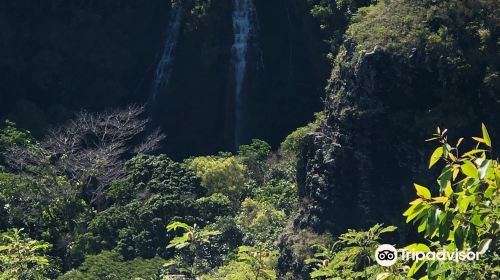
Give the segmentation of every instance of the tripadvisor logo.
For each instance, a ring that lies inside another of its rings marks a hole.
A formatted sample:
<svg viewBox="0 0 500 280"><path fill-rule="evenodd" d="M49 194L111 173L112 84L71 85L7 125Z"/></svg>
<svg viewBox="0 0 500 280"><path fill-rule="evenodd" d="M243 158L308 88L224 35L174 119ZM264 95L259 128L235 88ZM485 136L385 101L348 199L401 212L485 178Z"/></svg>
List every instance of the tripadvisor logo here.
<svg viewBox="0 0 500 280"><path fill-rule="evenodd" d="M413 250L401 249L397 250L394 246L387 244L382 244L376 249L375 254L375 259L378 264L386 267L394 265L397 262L398 258L404 261L422 261L427 260L431 261L435 260L442 261L452 261L456 262L465 261L475 261L479 260L481 252L463 251L444 251L444 250L436 252L430 251L426 252Z"/></svg>
<svg viewBox="0 0 500 280"><path fill-rule="evenodd" d="M382 244L376 249L375 253L375 257L376 261L379 265L387 267L395 264L397 260L397 252L396 248L391 245L387 244Z"/></svg>

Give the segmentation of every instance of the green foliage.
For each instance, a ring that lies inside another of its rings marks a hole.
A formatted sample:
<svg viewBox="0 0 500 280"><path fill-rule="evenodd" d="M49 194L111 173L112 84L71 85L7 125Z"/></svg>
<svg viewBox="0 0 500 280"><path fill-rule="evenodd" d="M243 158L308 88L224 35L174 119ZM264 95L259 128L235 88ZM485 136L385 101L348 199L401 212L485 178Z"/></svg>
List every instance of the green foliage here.
<svg viewBox="0 0 500 280"><path fill-rule="evenodd" d="M238 159L246 166L246 170L250 177L251 177L257 181L257 183L261 183L264 179L264 175L266 172L267 165L266 163L267 159L271 156L271 146L266 142L261 140L253 139L251 144L247 145L240 145L238 152Z"/></svg>
<svg viewBox="0 0 500 280"><path fill-rule="evenodd" d="M221 234L220 231L215 230L201 229L195 224L191 226L181 222L173 222L167 225L167 231L175 231L179 229L183 229L185 231L182 236L176 237L169 242L168 248L174 247L178 250L188 247L190 251L195 251L199 248L197 247L210 242L210 237Z"/></svg>
<svg viewBox="0 0 500 280"><path fill-rule="evenodd" d="M67 250L71 243L71 237L75 230L88 222L90 214L87 204L78 196L79 190L63 177L53 175L49 173L35 174L28 176L0 172L0 231L16 227L25 229L32 237L45 240L58 245L58 249L50 252L53 256L63 259L69 255Z"/></svg>
<svg viewBox="0 0 500 280"><path fill-rule="evenodd" d="M2 154L6 152L6 148L10 146L16 145L25 147L30 146L34 143L34 141L31 136L31 134L27 131L22 130L18 129L14 123L10 121L6 120L4 126L0 130L0 172L2 169L2 164L4 164L4 159Z"/></svg>
<svg viewBox="0 0 500 280"><path fill-rule="evenodd" d="M384 227L379 223L366 231L359 231L351 230L343 234L332 245L315 244L316 253L313 258L307 259L306 263L315 265L316 266L310 274L311 278L316 279L381 279L378 277L385 277L382 279L403 279L399 266L392 266L388 272L375 263L374 257L376 248L381 244L379 243L382 234L395 231L396 227L392 226Z"/></svg>
<svg viewBox="0 0 500 280"><path fill-rule="evenodd" d="M6 120L4 127L0 129L0 147L4 147L10 145L17 145L26 146L32 144L33 140L30 133L26 131L16 128L16 123Z"/></svg>
<svg viewBox="0 0 500 280"><path fill-rule="evenodd" d="M273 205L276 209L284 211L285 215L290 215L293 211L297 209L298 205L298 198L297 189L295 185L286 180L273 179L267 182L262 186L254 189L254 199L259 202L268 204L269 205Z"/></svg>
<svg viewBox="0 0 500 280"><path fill-rule="evenodd" d="M11 230L0 234L0 279L4 280L16 279L20 280L43 279L48 279L45 275L47 267L49 266L49 258L44 254L51 246L50 244L45 242L31 239L21 232L24 229L13 229Z"/></svg>
<svg viewBox="0 0 500 280"><path fill-rule="evenodd" d="M411 202L409 207L403 215L407 217L406 221L418 225L418 229L430 243L430 247L435 251L443 249L448 251L461 250L468 250L481 253L481 259L473 265L459 265L450 261L437 261L415 262L408 276L413 276L420 268L425 267L427 279L485 279L498 274L499 257L500 249L497 241L500 225L499 218L500 212L499 208L500 166L497 160L491 159L492 142L486 128L483 124L481 137L473 137L476 144L473 150L461 154L459 148L462 143L462 137L454 147L449 142L446 134L447 130L442 131L438 128L431 141L437 141L440 145L435 150L431 157L429 167L434 166L439 160L445 163L437 182L439 188L431 189L415 184L418 198Z"/></svg>
<svg viewBox="0 0 500 280"><path fill-rule="evenodd" d="M427 26L425 25L426 13L426 8L421 1L389 0L382 0L371 6L359 9L353 18L353 22L347 31L348 36L354 39L357 44L358 51L370 51L377 45L399 52L409 51L413 47L419 42L423 40L428 32Z"/></svg>
<svg viewBox="0 0 500 280"><path fill-rule="evenodd" d="M216 193L206 197L202 197L196 200L196 205L197 213L199 213L198 219L206 223L213 221L218 217L223 216L227 216L235 213L232 201L225 195L220 193Z"/></svg>
<svg viewBox="0 0 500 280"><path fill-rule="evenodd" d="M206 228L201 229L195 223L193 226L180 222L176 221L169 224L167 227L168 232L181 230L183 231L182 235L174 238L169 242L168 248L175 248L178 254L176 259L165 264L166 267L176 265L179 272L188 274L190 276L196 276L202 273L205 269L203 261L204 254L206 249L206 245L210 243L212 238L221 234L221 232L217 230L213 230Z"/></svg>
<svg viewBox="0 0 500 280"><path fill-rule="evenodd" d="M350 19L359 7L363 7L375 1L367 0L306 0L311 8L310 12L313 17L316 18L324 35L328 39L324 40L329 44L330 52L326 56L331 60L335 56L339 49L338 49L343 40L343 35L348 25Z"/></svg>
<svg viewBox="0 0 500 280"><path fill-rule="evenodd" d="M164 232L164 226L181 215L187 221L194 222L200 214L196 211L206 210L198 207L204 204L197 204L197 198L204 192L199 184L199 180L191 170L184 164L175 162L164 156L154 156L138 155L126 163L127 176L123 180L113 183L108 194L110 201L115 202L107 209L98 213L88 226L87 232L78 236L73 252L76 258L81 258L87 254L94 254L104 250L118 250L127 260L136 257L150 258L156 255L167 256L165 248L167 241Z"/></svg>
<svg viewBox="0 0 500 280"><path fill-rule="evenodd" d="M193 169L198 177L201 178L201 185L208 190L209 194L218 193L222 193L228 196L235 202L239 200L244 189L245 181L245 173L246 167L233 156L204 156L194 158L187 161L188 165Z"/></svg>
<svg viewBox="0 0 500 280"><path fill-rule="evenodd" d="M283 154L294 158L297 158L300 152L300 149L306 135L314 131L313 127L310 125L303 127L297 129L287 136L285 140L281 145L281 150Z"/></svg>
<svg viewBox="0 0 500 280"><path fill-rule="evenodd" d="M249 198L246 198L241 205L241 212L237 218L237 223L241 225L244 236L244 242L248 244L266 244L269 246L273 245L277 240L287 221L287 215L281 210L279 210L268 204L259 202Z"/></svg>
<svg viewBox="0 0 500 280"><path fill-rule="evenodd" d="M238 156L247 166L256 163L265 161L269 157L271 153L271 146L263 140L253 139L250 145L240 145L238 152Z"/></svg>
<svg viewBox="0 0 500 280"><path fill-rule="evenodd" d="M202 280L213 280L217 279L238 280L273 280L277 278L274 269L277 263L278 251L272 251L262 247L240 246L237 251L237 258L229 263L225 266L219 268L216 272L211 275L206 275L201 277Z"/></svg>
<svg viewBox="0 0 500 280"><path fill-rule="evenodd" d="M382 0L371 6L359 9L347 31L347 39L356 44L356 56L362 55L373 50L376 45L392 53L407 57L415 51L420 51L429 57L439 61L437 67L444 70L448 78L458 74L463 78L472 79L479 74L485 88L492 92L498 89L498 54L498 42L500 21L498 17L499 8L495 1L485 0L479 0L470 5L463 1L454 0L440 1L428 1Z"/></svg>
<svg viewBox="0 0 500 280"><path fill-rule="evenodd" d="M148 280L159 279L160 271L165 261L165 260L158 257L150 259L145 259L137 258L126 262L119 253L107 251L104 251L97 255L90 255L86 256L85 261L81 264L77 270L72 270L56 279L61 280L95 280L104 279L109 280L136 279L138 278Z"/></svg>
<svg viewBox="0 0 500 280"><path fill-rule="evenodd" d="M137 155L125 164L125 170L127 173L127 177L120 181L113 183L108 193L107 197L112 203L125 204L135 199L144 199L153 194L158 194L178 197L182 199L190 197L194 194L199 195L203 193L199 185L199 181L193 172L187 168L184 164L175 162L164 155L157 156L141 155Z"/></svg>
<svg viewBox="0 0 500 280"><path fill-rule="evenodd" d="M297 160L300 153L303 142L307 134L315 132L318 128L322 121L323 122L325 117L323 112L315 113L315 121L308 124L307 126L301 127L297 129L287 136L285 140L281 144L280 149L284 156L290 158L294 162Z"/></svg>

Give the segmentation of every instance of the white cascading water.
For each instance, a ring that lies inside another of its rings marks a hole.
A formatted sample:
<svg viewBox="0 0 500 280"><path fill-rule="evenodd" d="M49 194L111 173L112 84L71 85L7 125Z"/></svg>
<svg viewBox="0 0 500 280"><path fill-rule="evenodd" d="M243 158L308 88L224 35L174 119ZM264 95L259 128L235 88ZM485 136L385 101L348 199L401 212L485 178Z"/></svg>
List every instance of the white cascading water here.
<svg viewBox="0 0 500 280"><path fill-rule="evenodd" d="M173 62L175 58L175 51L177 44L181 26L182 10L183 9L179 6L172 8L168 27L163 49L160 59L156 68L152 86L152 93L150 97L153 102L155 100L160 89L164 87L168 84L171 74L172 70Z"/></svg>
<svg viewBox="0 0 500 280"><path fill-rule="evenodd" d="M243 88L247 67L247 56L250 40L256 30L256 10L253 0L233 0L234 9L232 15L234 36L234 40L231 51L232 55L232 62L235 82L234 109L234 136L233 140L236 149L241 143L243 115Z"/></svg>

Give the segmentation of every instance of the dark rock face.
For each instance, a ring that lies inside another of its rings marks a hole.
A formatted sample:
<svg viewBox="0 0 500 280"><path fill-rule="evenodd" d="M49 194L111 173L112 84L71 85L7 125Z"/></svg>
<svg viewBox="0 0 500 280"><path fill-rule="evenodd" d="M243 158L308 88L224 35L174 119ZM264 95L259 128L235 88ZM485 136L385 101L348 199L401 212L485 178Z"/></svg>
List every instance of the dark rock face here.
<svg viewBox="0 0 500 280"><path fill-rule="evenodd" d="M170 9L168 1L156 0L146 2L126 1L59 1L55 0L36 2L25 0L7 0L0 2L0 118L6 117L17 122L21 127L29 129L36 135L42 134L47 124L61 122L71 117L73 112L84 108L88 110L103 110L104 108L121 106L137 99L137 90L149 67L154 61L163 39L159 34L164 27Z"/></svg>
<svg viewBox="0 0 500 280"><path fill-rule="evenodd" d="M334 68L325 109L326 119L318 131L306 138L297 172L299 194L302 200L302 206L293 223L293 229L284 235L281 245L280 271L282 279L304 279L304 257L293 251L295 235L302 229L310 229L318 234L327 232L337 235L350 228L365 229L379 222L398 226L404 232L406 228L401 213L414 194L412 183L417 182L430 185L434 183L427 167L432 145L424 142L434 131L437 125L448 128L451 134L450 139L460 136L472 136L480 133L480 123L485 122L498 140L499 123L500 96L482 87L482 72L462 72L443 62L443 56L416 48L405 56L388 51L378 46L363 55L355 56L355 43L347 41L339 55L341 62ZM403 233L399 239L402 243L413 237Z"/></svg>
<svg viewBox="0 0 500 280"><path fill-rule="evenodd" d="M164 130L168 135L166 146L166 153L175 158L182 158L190 155L216 152L223 146L224 140L225 119L227 90L227 81L230 76L229 70L230 52L232 42L231 7L231 1L216 1L202 18L195 18L189 15L191 6L184 6L184 17L182 31L179 40L171 78L168 87L159 93L157 102L153 106L155 111L153 118Z"/></svg>
<svg viewBox="0 0 500 280"><path fill-rule="evenodd" d="M48 125L64 122L76 111L83 109L97 111L132 103L144 103L151 93L151 82L165 39L172 1L157 0L144 2L111 0L101 1L68 2L53 0L34 3L26 0L5 0L0 5L0 119L8 118L18 123L20 127L31 130L36 136L42 135ZM161 90L152 109L155 122L163 127L168 135L165 152L177 159L192 155L214 153L232 148L234 77L231 67L231 46L233 42L232 12L233 0L203 1L183 0L183 19L169 86ZM320 97L328 72L328 65L323 56L325 45L319 35L319 28L309 14L309 8L302 0L286 1L273 1L255 0L259 29L255 44L259 46L259 53L249 52L247 76L245 84L244 143L253 138L261 138L277 146L289 132L311 120L314 111L320 110Z"/></svg>
<svg viewBox="0 0 500 280"><path fill-rule="evenodd" d="M256 0L255 4L257 12L256 35L252 40L247 57L247 68L243 91L244 96L242 145L253 139L263 139L275 147L294 129L310 121L314 112L320 110L320 98L328 72L328 63L323 56L325 45L322 41L316 23L309 14L309 7L302 1L272 1ZM233 150L234 94L235 90L233 69L231 63L231 48L233 41L232 10L232 0L212 1L207 12L199 23L189 16L189 7L186 8L184 26L179 43L170 84L160 95L156 107L155 119L163 126L167 133L167 153L174 158L181 158L192 155L214 153L223 150Z"/></svg>

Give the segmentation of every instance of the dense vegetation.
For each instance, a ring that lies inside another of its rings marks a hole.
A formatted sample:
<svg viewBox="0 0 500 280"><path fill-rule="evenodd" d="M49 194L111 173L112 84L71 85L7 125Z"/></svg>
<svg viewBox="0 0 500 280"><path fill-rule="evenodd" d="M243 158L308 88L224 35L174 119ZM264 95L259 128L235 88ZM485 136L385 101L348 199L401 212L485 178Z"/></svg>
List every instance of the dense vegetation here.
<svg viewBox="0 0 500 280"><path fill-rule="evenodd" d="M17 174L4 170L0 176L2 216L0 247L0 279L156 279L170 279L176 275L206 279L276 279L279 237L286 226L291 214L297 211L298 196L292 171L297 151L286 148L297 146L289 142L303 140L299 129L286 139L279 154L272 153L269 145L260 140L241 146L237 154L223 153L216 156L190 158L179 164L162 155L157 156L138 154L126 162L124 176L113 181L104 192L104 207L92 204L92 196L85 195L89 186L72 187L77 183L68 177L44 166L32 170L26 169ZM430 157L429 169L443 160L445 165L437 180L439 190L433 190L415 183L417 197L403 214L409 222L417 223L419 232L425 236L429 243L415 243L405 248L426 252L439 249L454 250L473 250L482 254L480 261L470 265L431 261L399 263L388 270L374 263L374 253L383 235L397 230L395 226L384 227L378 224L366 231L350 230L336 238L328 234L308 236L308 242L313 242L313 247L298 249L303 245L297 243L294 250L302 250L311 257L305 261L312 279L405 279L427 275L428 279L485 279L498 273L500 249L497 242L499 205L500 165L492 158L492 141L484 124L481 137L473 137L477 144L473 150L461 153L459 148L464 139L460 138L455 146L450 145L446 132L439 129L432 139L440 144ZM17 129L9 122L1 131L3 153L19 148L39 152L43 147L26 132ZM6 169L11 169L9 158L3 160Z"/></svg>
<svg viewBox="0 0 500 280"><path fill-rule="evenodd" d="M291 160L273 152L266 142L255 140L250 144L241 146L237 154L225 153L212 156L193 157L181 162L176 162L163 155L132 154L130 159L122 166L123 172L101 189L95 187L100 185L98 168L71 170L60 168L60 160L67 160L73 155L64 153L47 158L44 164L30 165L28 159L43 155L47 148L46 140L36 141L28 132L17 129L13 123L6 123L0 134L2 154L30 154L24 166L19 166L19 161L8 156L2 160L3 167L0 176L1 229L6 252L11 252L10 246L29 246L19 260L12 260L9 254L0 264L6 278L31 279L35 277L70 279L124 279L132 276L145 278L178 273L217 275L231 274L235 266L247 264L244 255L266 254L256 262L263 262L261 270L273 276L277 255L277 240L287 221L298 205ZM184 242L175 237L179 231L174 221L187 231ZM86 143L78 143L73 146L75 155L86 148ZM109 168L114 162L104 157L100 164ZM107 150L107 154L120 152L129 145L117 150ZM253 272L254 264L243 273L261 273ZM99 150L90 150L88 154L99 155ZM228 268L215 269L228 263ZM205 232L211 233L208 238L203 237ZM165 268L168 259L173 264ZM93 182L83 184L81 179ZM54 131L66 131L62 128Z"/></svg>
<svg viewBox="0 0 500 280"><path fill-rule="evenodd" d="M11 119L0 124L0 279L104 279L165 280L184 278L209 280L392 279L496 279L500 276L499 217L500 167L498 157L500 133L500 3L494 0L323 0L255 1L261 26L259 37L264 65L249 64L249 86L256 95L249 97L244 145L228 148L227 111L229 66L220 61L229 61L231 40L231 1L190 0L173 2L183 4L183 22L176 67L167 94L160 98L155 108L125 105L146 99L133 94L149 91L147 78L156 51L143 46L159 46L162 40L152 35L164 29L164 16L171 8L167 0L142 3L111 1L70 2L50 1L33 4L28 1L5 1L0 12L0 35L5 36L6 58L0 62L0 71L10 74L0 76L0 114ZM458 263L451 261L401 261L390 267L378 266L374 252L383 242L419 252L469 250L481 253L479 261ZM316 95L323 86L325 64L332 69L323 99ZM325 108L313 116L321 100Z"/></svg>

